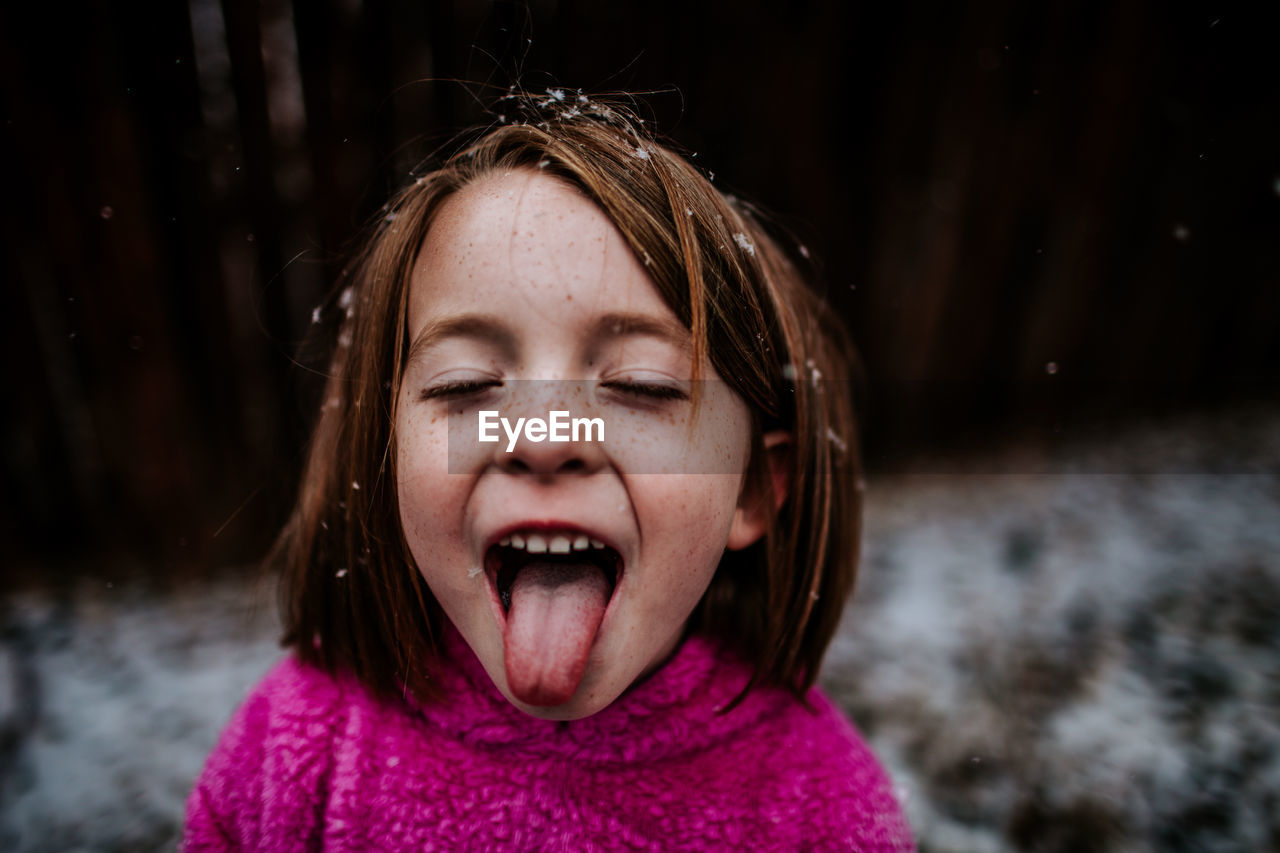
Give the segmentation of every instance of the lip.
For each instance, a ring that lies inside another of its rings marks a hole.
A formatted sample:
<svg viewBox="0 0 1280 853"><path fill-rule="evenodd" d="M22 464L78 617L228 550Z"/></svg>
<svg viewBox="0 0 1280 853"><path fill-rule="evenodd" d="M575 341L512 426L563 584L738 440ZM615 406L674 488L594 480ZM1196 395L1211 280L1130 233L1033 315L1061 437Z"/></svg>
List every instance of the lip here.
<svg viewBox="0 0 1280 853"><path fill-rule="evenodd" d="M496 572L489 567L486 559L489 552L502 538L523 531L546 531L571 532L599 540L614 551L619 556L619 568L613 592L607 606L601 628L603 632L618 601L625 582L627 561L622 550L614 538L596 529L577 522L554 519L530 519L502 525L485 539L480 555L480 562L487 580L491 608L500 631L505 635L506 625L506 611L500 600Z"/></svg>
<svg viewBox="0 0 1280 853"><path fill-rule="evenodd" d="M555 531L582 534L603 542L621 556L622 551L612 537L600 531L576 522L557 520L526 520L505 525L492 534L484 541L481 555L482 559L485 554L503 538L518 532L530 531L545 532Z"/></svg>

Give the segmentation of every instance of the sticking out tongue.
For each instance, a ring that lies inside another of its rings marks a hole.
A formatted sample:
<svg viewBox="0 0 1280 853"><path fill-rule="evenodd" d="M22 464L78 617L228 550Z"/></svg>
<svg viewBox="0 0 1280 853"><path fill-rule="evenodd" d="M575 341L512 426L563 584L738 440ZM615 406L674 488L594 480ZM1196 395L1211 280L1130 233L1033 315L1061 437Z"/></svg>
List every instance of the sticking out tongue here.
<svg viewBox="0 0 1280 853"><path fill-rule="evenodd" d="M508 685L517 699L533 706L554 706L568 701L576 691L582 679L590 651L603 618L611 592L608 580L597 566L589 562L556 562L535 560L522 568L515 577L507 617L505 640L505 665Z"/></svg>

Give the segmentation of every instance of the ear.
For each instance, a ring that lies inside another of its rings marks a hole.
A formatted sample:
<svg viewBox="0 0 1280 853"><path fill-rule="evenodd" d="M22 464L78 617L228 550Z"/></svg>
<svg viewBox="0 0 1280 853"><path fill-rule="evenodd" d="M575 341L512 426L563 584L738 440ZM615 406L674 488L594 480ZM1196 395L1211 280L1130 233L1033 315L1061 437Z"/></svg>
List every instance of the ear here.
<svg viewBox="0 0 1280 853"><path fill-rule="evenodd" d="M761 494L756 481L749 481L744 484L732 522L727 543L727 549L740 550L753 544L763 536L787 496L791 470L792 434L778 429L765 434L762 441L772 495Z"/></svg>

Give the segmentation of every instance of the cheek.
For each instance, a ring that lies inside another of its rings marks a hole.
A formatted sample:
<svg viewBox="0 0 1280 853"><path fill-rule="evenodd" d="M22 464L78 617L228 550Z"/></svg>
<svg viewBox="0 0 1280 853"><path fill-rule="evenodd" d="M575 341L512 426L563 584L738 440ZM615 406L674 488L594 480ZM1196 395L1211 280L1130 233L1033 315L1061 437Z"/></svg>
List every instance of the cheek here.
<svg viewBox="0 0 1280 853"><path fill-rule="evenodd" d="M714 474L695 474L676 476L651 476L647 504L661 519L649 527L671 556L685 562L687 575L691 577L705 575L709 577L714 570L725 547L736 504L740 478L734 475Z"/></svg>
<svg viewBox="0 0 1280 853"><path fill-rule="evenodd" d="M434 421L425 424L414 418L404 418L397 433L396 460L397 489L401 523L408 541L416 553L423 542L448 534L450 510L456 510L459 505L453 494L462 478L449 476L446 443Z"/></svg>
<svg viewBox="0 0 1280 853"><path fill-rule="evenodd" d="M736 478L723 475L688 475L677 479L685 481L678 490L667 496L667 525L662 534L664 541L654 588L661 591L650 611L650 618L663 624L675 618L681 625L705 593L713 578L724 553L732 520Z"/></svg>
<svg viewBox="0 0 1280 853"><path fill-rule="evenodd" d="M426 582L432 593L452 618L462 618L461 612L457 610L458 602L469 599L476 591L468 569L473 561L469 558L464 532L463 515L466 497L454 484L463 478L440 473L431 462L425 462L417 470L401 463L398 484L400 523L416 568Z"/></svg>
<svg viewBox="0 0 1280 853"><path fill-rule="evenodd" d="M731 502L736 503L740 477L746 468L750 447L751 416L745 404L721 379L706 382L706 399L704 405L699 409L695 423L695 433L698 438L698 452L703 464L702 472L724 475L737 474L739 479L728 484Z"/></svg>

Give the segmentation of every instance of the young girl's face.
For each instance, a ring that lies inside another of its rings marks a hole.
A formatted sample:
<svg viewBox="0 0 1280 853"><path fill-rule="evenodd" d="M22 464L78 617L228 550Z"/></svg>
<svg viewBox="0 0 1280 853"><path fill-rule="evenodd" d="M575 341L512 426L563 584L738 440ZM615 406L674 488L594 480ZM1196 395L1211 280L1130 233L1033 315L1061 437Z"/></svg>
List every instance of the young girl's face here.
<svg viewBox="0 0 1280 853"><path fill-rule="evenodd" d="M616 228L594 204L569 184L528 169L484 177L449 197L438 211L412 272L407 318L410 347L396 412L396 465L401 522L415 561L438 601L506 698L530 714L550 719L576 719L599 711L672 654L726 547L744 547L763 535L763 519L739 506L750 441L750 417L745 405L704 361L697 411L687 397L692 373L690 338ZM482 410L496 411L510 423L560 410L601 419L606 440L535 441L522 432L513 444L500 426L496 443L477 442L477 415Z"/></svg>

